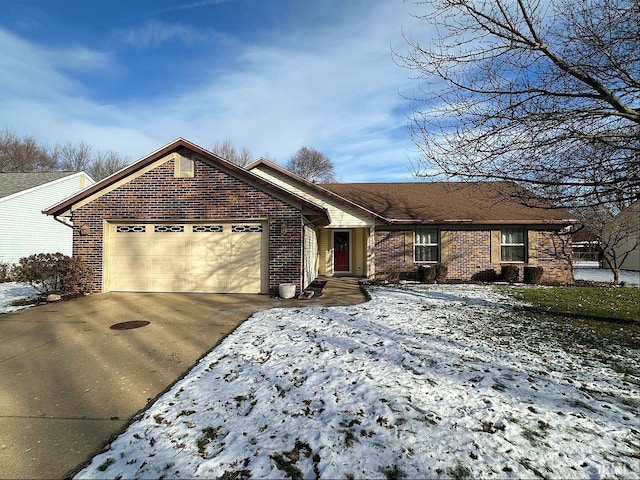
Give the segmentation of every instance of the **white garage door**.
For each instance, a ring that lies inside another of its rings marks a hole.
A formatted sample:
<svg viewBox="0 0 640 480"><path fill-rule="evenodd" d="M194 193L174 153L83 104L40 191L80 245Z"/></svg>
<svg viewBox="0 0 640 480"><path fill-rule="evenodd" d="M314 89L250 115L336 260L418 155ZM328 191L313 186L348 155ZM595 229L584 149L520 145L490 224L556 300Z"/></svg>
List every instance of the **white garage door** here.
<svg viewBox="0 0 640 480"><path fill-rule="evenodd" d="M109 224L106 241L105 264L105 291L168 292L260 293L267 289L263 282L266 270L266 226L259 222L242 222L226 223L220 222L201 224L173 223L149 224L139 223Z"/></svg>

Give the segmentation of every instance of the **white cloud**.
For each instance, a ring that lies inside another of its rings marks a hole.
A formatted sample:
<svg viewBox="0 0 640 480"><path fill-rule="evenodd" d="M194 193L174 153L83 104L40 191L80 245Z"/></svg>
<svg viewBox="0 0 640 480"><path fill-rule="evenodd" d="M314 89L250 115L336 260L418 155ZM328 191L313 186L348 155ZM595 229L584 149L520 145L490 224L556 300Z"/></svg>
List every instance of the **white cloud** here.
<svg viewBox="0 0 640 480"><path fill-rule="evenodd" d="M275 31L258 44L242 44L242 38L228 39L211 32L197 32L181 24L148 23L139 29L123 34L126 41L141 48L157 47L175 40L186 44L213 40L227 42L233 63L219 63L219 51L202 52L191 60L199 82L185 82L185 90L173 95L108 103L95 100L101 96L91 91L92 85L67 72L70 66L79 64L89 68L104 68L113 60L110 56L85 48L75 48L53 54L46 48L0 30L0 60L4 60L7 38L18 52L10 57L14 67L8 79L0 76L0 87L11 85L8 95L0 93L0 107L7 126L20 134L30 134L45 142L85 141L99 150L113 149L133 159L143 156L177 137L184 137L208 149L217 141L228 137L239 147L247 146L257 156L267 156L283 162L302 145L316 148L332 157L339 177L346 181L408 179L408 156L413 154L413 144L405 132L407 121L402 111L409 105L398 93L413 87L407 72L393 63L391 48L403 48L402 32L416 27L404 4L392 2L366 2L366 7L356 15L352 12L330 25L298 25L295 30ZM136 68L115 54L119 68ZM32 98L31 93L41 88L47 92ZM174 92L178 74L169 81Z"/></svg>
<svg viewBox="0 0 640 480"><path fill-rule="evenodd" d="M178 23L172 24L155 21L151 21L138 28L132 28L120 33L120 37L123 42L138 49L145 49L158 47L176 41L188 45L206 42L213 40L224 42L228 41L227 37L212 30L204 30L192 28Z"/></svg>
<svg viewBox="0 0 640 480"><path fill-rule="evenodd" d="M0 76L0 98L6 99L11 97L30 96L42 97L54 96L58 93L68 94L82 88L81 84L73 79L67 72L72 71L103 70L111 63L109 56L83 47L75 47L65 50L52 49L33 44L6 30L0 29L0 64L4 73Z"/></svg>

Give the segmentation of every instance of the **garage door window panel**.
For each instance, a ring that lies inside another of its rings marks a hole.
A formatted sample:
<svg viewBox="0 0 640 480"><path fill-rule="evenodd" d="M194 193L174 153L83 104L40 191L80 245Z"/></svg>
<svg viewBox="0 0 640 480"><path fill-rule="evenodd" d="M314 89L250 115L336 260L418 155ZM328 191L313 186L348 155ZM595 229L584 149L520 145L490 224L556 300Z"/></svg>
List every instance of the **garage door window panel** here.
<svg viewBox="0 0 640 480"><path fill-rule="evenodd" d="M195 225L193 226L192 227L192 232L195 233L223 233L224 229L223 225Z"/></svg>
<svg viewBox="0 0 640 480"><path fill-rule="evenodd" d="M116 227L116 233L145 233L146 231L146 226L144 225L120 225Z"/></svg>
<svg viewBox="0 0 640 480"><path fill-rule="evenodd" d="M184 225L158 225L154 226L154 233L184 233L185 230Z"/></svg>

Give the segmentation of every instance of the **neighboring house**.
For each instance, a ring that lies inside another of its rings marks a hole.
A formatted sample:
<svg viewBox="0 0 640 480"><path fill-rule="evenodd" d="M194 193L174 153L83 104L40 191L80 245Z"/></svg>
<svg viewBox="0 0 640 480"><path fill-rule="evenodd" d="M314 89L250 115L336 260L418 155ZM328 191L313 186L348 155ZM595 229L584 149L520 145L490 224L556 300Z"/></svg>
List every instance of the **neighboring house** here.
<svg viewBox="0 0 640 480"><path fill-rule="evenodd" d="M573 263L573 267L581 267L600 268L602 264L602 250L596 235L594 234L586 228L582 228L571 235Z"/></svg>
<svg viewBox="0 0 640 480"><path fill-rule="evenodd" d="M615 253L617 258L626 257L620 265L620 270L625 270L640 271L640 201L637 201L626 209L620 212L618 216L618 220L622 220L628 227L629 237L623 242L614 248Z"/></svg>
<svg viewBox="0 0 640 480"><path fill-rule="evenodd" d="M280 283L295 283L299 292L319 275L346 275L374 278L414 274L418 266L442 262L449 266L449 278L464 280L481 279L504 264L543 265L546 281L567 281L572 277L564 232L573 221L563 211L526 208L500 199L496 189L514 188L504 183L459 184L408 183L404 184L334 184L322 186L305 181L278 166L262 159L243 169L181 138L75 195L47 209L45 213L66 219L73 224L74 254L85 259L93 274L89 291L149 291L277 293Z"/></svg>
<svg viewBox="0 0 640 480"><path fill-rule="evenodd" d="M43 209L76 193L94 182L85 172L32 172L30 173L0 173L0 262L15 263L23 257L38 253L52 253L61 252L69 256L72 252L72 233L69 227L42 213Z"/></svg>

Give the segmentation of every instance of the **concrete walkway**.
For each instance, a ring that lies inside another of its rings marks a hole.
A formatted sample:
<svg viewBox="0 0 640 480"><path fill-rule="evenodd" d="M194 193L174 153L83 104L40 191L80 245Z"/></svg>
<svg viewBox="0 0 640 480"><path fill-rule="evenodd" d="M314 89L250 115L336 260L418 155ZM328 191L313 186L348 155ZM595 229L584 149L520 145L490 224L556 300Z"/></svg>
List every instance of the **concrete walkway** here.
<svg viewBox="0 0 640 480"><path fill-rule="evenodd" d="M309 300L282 300L259 295L167 294L99 294L68 301L40 306L0 316L0 478L62 478L105 445L110 438L122 430L134 414L141 410L186 372L201 357L244 320L257 311L274 307L289 307L349 305L365 301L355 279L327 279L328 283L320 297ZM151 323L140 328L121 330L110 329L113 324L131 321L146 321Z"/></svg>

